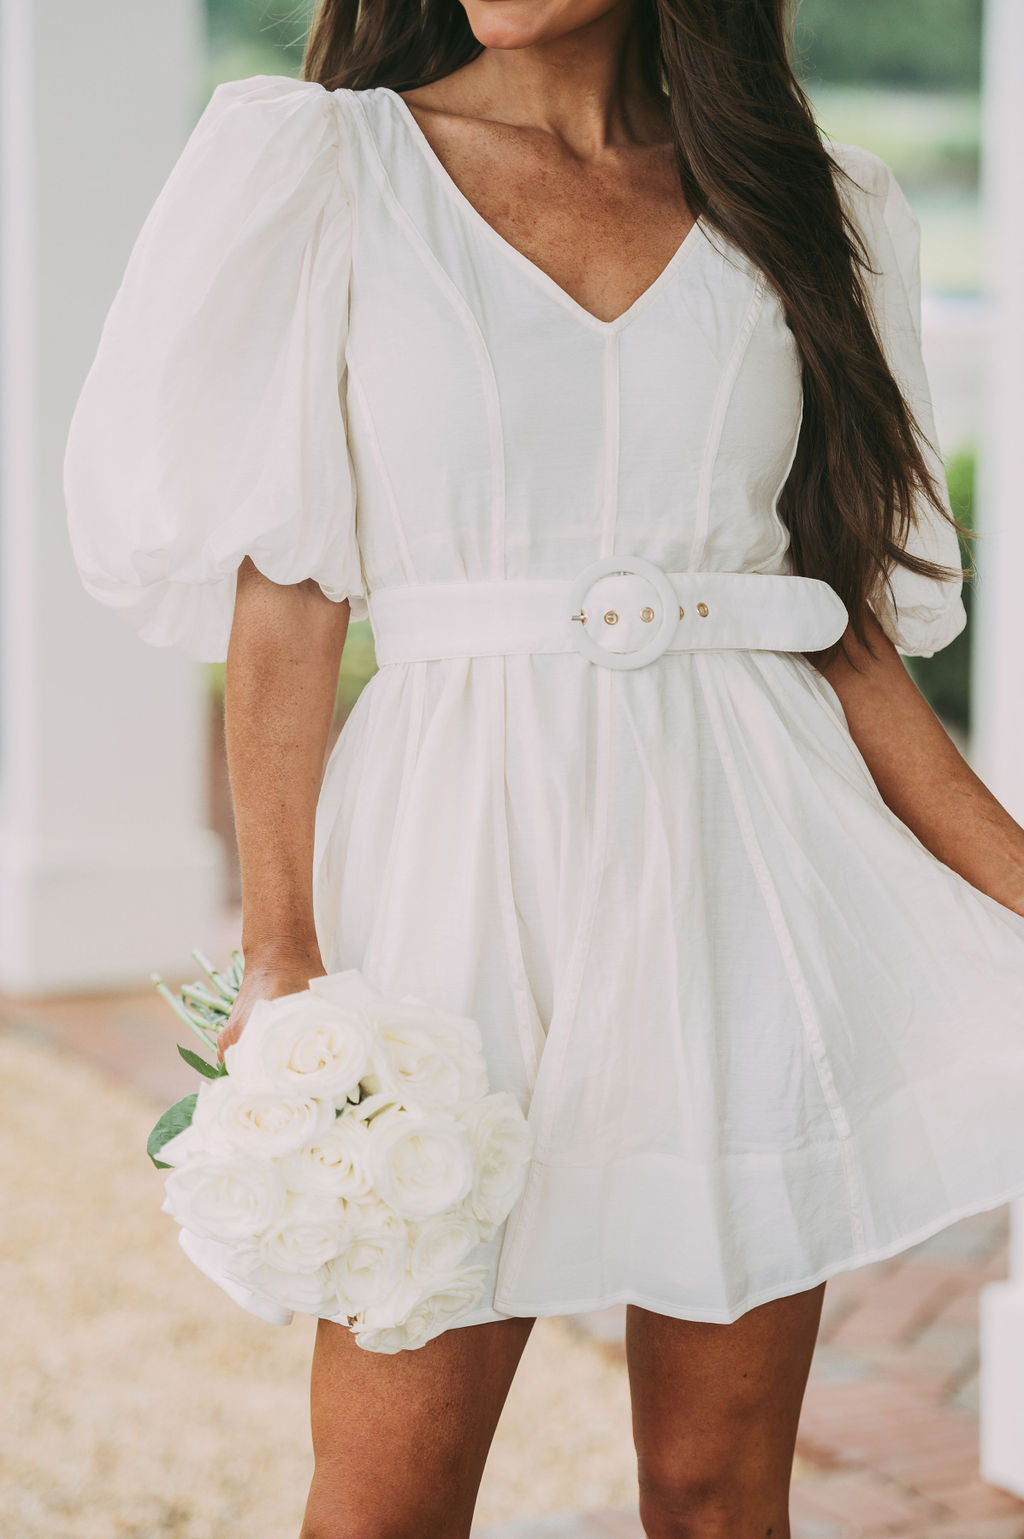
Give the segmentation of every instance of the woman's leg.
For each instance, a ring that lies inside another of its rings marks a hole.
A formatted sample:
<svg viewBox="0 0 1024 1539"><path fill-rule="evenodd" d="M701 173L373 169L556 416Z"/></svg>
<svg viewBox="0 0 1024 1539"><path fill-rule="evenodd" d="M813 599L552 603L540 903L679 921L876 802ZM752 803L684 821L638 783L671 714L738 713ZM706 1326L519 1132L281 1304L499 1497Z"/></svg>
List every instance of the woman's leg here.
<svg viewBox="0 0 1024 1539"><path fill-rule="evenodd" d="M449 1329L423 1346L391 1355L360 1349L345 1326L319 1320L310 1382L315 1469L300 1539L467 1539L486 1457L509 1388L534 1320L519 1317Z"/></svg>
<svg viewBox="0 0 1024 1539"><path fill-rule="evenodd" d="M652 1539L789 1539L789 1489L799 1415L817 1334L825 1285L756 1307L730 1325L687 1322L631 1306L627 1308L626 1343L643 1526Z"/></svg>

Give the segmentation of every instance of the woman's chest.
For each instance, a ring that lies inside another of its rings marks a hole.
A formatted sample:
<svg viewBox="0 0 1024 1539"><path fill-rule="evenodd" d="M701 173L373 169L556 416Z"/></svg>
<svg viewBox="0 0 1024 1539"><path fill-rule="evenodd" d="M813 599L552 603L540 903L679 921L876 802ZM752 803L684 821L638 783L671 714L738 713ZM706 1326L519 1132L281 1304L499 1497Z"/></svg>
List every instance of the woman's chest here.
<svg viewBox="0 0 1024 1539"><path fill-rule="evenodd" d="M681 190L672 143L606 145L598 155L580 157L554 135L532 127L470 119L434 112L422 116L394 91L372 93L377 111L397 113L426 170L443 193L500 248L502 243L570 297L577 307L602 323L611 323L631 309L673 261L694 224Z"/></svg>
<svg viewBox="0 0 1024 1539"><path fill-rule="evenodd" d="M671 517L728 488L734 503L770 504L787 471L801 417L800 369L793 338L760 273L701 226L694 226L668 263L625 312L608 322L597 319L483 220L427 159L397 108L372 91L352 110L358 134L349 170L355 210L347 352L350 439L362 479L386 475L399 505L414 497L467 514L497 499L560 525L580 525L613 487L625 517Z"/></svg>

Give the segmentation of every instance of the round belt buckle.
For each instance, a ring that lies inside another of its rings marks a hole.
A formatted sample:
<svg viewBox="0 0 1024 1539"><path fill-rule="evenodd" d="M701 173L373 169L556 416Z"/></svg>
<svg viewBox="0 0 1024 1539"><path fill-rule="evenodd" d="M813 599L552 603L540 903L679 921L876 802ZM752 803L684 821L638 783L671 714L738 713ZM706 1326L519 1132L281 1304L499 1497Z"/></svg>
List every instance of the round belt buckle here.
<svg viewBox="0 0 1024 1539"><path fill-rule="evenodd" d="M570 593L572 633L576 647L590 661L611 669L631 669L646 665L665 653L676 632L679 615L679 598L666 572L655 564L637 556L609 556L586 566L574 580ZM632 647L625 638L642 633L644 639ZM611 644L605 645L596 638L599 634ZM592 592L600 582L599 594ZM610 580L621 578L619 585Z"/></svg>

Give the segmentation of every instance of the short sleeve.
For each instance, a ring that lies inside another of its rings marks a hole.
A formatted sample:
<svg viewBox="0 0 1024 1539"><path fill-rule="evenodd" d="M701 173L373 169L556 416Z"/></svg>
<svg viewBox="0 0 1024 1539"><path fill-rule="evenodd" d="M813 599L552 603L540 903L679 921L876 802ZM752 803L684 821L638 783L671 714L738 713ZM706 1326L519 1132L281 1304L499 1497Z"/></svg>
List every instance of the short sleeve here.
<svg viewBox="0 0 1024 1539"><path fill-rule="evenodd" d="M854 186L839 177L838 188L863 236L874 273L865 276L879 335L892 371L914 415L922 435L922 452L948 509L945 473L937 442L931 393L921 350L920 226L892 171L880 158L857 146L829 144L831 157L852 179ZM871 604L883 629L903 655L930 656L950 643L967 624L960 578L945 580L922 576L898 564L890 571L890 589L882 588ZM957 533L922 494L918 500L905 548L914 554L947 567L959 569L962 561Z"/></svg>
<svg viewBox="0 0 1024 1539"><path fill-rule="evenodd" d="M344 391L352 217L343 168L343 128L338 100L317 83L259 75L217 87L137 235L71 420L64 457L64 491L72 553L85 590L120 613L147 642L211 662L226 658L238 567L246 554L269 579L285 585L313 578L330 600L349 600L353 619L366 618L367 605L356 535L355 481L348 449Z"/></svg>

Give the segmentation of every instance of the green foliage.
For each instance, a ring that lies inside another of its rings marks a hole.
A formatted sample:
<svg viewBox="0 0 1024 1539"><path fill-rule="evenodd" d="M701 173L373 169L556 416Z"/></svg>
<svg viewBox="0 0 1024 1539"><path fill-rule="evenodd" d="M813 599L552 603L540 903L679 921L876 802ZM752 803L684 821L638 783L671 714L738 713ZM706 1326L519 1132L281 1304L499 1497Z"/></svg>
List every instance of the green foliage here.
<svg viewBox="0 0 1024 1539"><path fill-rule="evenodd" d="M240 38L248 37L289 56L295 65L300 63L313 9L312 0L207 0L206 6L208 35L212 44L233 43Z"/></svg>
<svg viewBox="0 0 1024 1539"><path fill-rule="evenodd" d="M184 1047L179 1044L178 1049L179 1054L186 1063L206 1078L213 1079L225 1076L228 1072L226 1067L223 1063L213 1064L190 1049Z"/></svg>
<svg viewBox="0 0 1024 1539"><path fill-rule="evenodd" d="M313 0L207 0L208 66L207 94L220 81L263 73L299 76L308 31L313 11Z"/></svg>
<svg viewBox="0 0 1024 1539"><path fill-rule="evenodd" d="M837 141L863 144L891 164L901 180L917 190L931 182L948 198L951 188L975 187L981 147L981 102L977 91L928 91L860 84L814 83L809 90L817 121L825 136Z"/></svg>
<svg viewBox="0 0 1024 1539"><path fill-rule="evenodd" d="M952 510L958 522L967 529L972 531L976 528L974 513L975 501L976 457L973 449L965 449L951 459L946 468L947 484ZM968 542L961 541L965 557L968 553Z"/></svg>
<svg viewBox="0 0 1024 1539"><path fill-rule="evenodd" d="M794 33L801 72L808 81L820 80L947 88L978 89L981 65L982 0L839 0L799 0Z"/></svg>
<svg viewBox="0 0 1024 1539"><path fill-rule="evenodd" d="M350 625L343 654L339 680L336 709L342 720L346 719L362 689L377 670L371 626L368 619Z"/></svg>
<svg viewBox="0 0 1024 1539"><path fill-rule="evenodd" d="M197 1099L197 1093L193 1092L184 1097L164 1112L150 1133L147 1143L147 1152L155 1167L161 1170L171 1168L167 1163L160 1160L158 1156L163 1147L174 1137L191 1125Z"/></svg>
<svg viewBox="0 0 1024 1539"><path fill-rule="evenodd" d="M966 735L970 726L970 682L971 670L973 593L969 581L964 587L964 602L968 618L967 628L945 648L930 658L910 658L906 660L909 671L935 711L946 722ZM975 529L974 510L976 467L974 451L967 450L952 458L947 466L947 482L952 510L959 523L969 530ZM961 561L968 570L973 570L972 542L961 538Z"/></svg>

